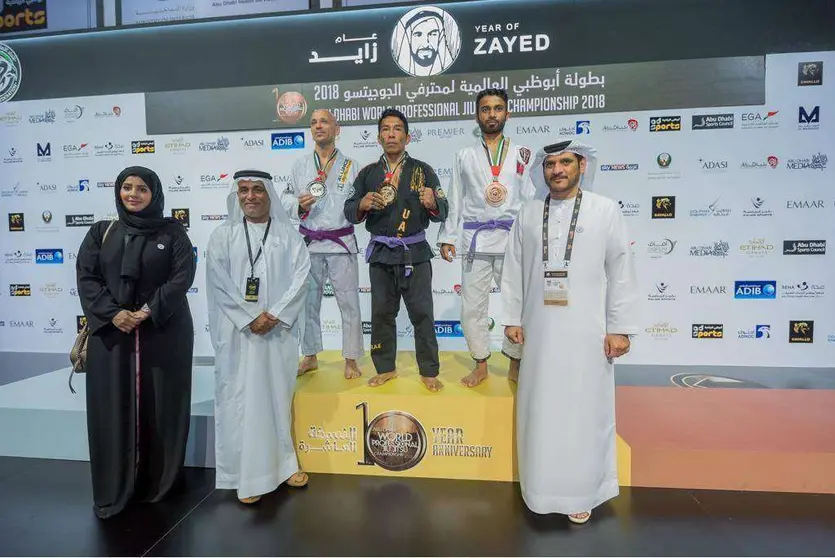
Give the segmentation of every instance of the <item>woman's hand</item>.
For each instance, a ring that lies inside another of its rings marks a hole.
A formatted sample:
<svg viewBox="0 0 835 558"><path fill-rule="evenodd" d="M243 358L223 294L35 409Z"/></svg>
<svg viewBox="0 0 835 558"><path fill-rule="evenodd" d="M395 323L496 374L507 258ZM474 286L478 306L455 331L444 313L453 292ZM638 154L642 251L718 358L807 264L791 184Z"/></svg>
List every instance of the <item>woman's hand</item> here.
<svg viewBox="0 0 835 558"><path fill-rule="evenodd" d="M142 322L136 318L132 312L126 310L122 310L112 319L112 323L121 331L128 334Z"/></svg>

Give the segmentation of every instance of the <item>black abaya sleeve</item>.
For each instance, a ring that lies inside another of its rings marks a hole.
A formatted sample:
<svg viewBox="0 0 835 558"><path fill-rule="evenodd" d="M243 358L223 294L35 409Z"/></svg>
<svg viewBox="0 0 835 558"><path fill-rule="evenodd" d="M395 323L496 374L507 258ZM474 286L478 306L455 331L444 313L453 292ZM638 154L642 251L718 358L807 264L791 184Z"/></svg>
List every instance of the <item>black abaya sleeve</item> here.
<svg viewBox="0 0 835 558"><path fill-rule="evenodd" d="M147 303L151 310L151 318L154 324L158 327L165 323L183 304L188 291L194 280L196 269L196 264L191 241L183 228L178 225L173 241L172 267L168 279L156 290Z"/></svg>
<svg viewBox="0 0 835 558"><path fill-rule="evenodd" d="M91 333L95 333L102 327L110 323L115 316L122 310L106 286L104 277L100 264L101 239L104 234L104 229L110 224L106 222L101 222L95 226L91 227L84 239L79 250L76 263L77 283L81 305Z"/></svg>

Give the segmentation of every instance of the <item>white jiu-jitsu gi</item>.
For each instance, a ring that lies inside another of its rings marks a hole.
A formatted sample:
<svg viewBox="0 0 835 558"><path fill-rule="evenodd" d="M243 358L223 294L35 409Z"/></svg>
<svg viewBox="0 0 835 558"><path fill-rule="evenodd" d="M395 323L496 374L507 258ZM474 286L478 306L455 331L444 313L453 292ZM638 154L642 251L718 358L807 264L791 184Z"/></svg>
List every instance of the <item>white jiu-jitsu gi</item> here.
<svg viewBox="0 0 835 558"><path fill-rule="evenodd" d="M568 306L544 305L543 220L546 187L542 166L546 154L541 150L533 161L532 176L538 197L524 205L510 233L505 260L502 293L505 326L522 326L524 335L524 349L517 394L517 446L520 484L525 504L536 513L574 514L588 511L619 494L616 451L614 367L604 353L604 337L608 334L634 335L638 332L636 306L638 295L629 235L617 202L589 191L597 162L592 149L573 143L564 150L586 156L588 166L581 185L582 195L569 269ZM548 256L552 266L560 266L564 260L568 232L575 199L551 200L548 224Z"/></svg>
<svg viewBox="0 0 835 558"><path fill-rule="evenodd" d="M247 280L251 272L242 211L238 201L236 180L228 199L228 220L211 233L207 253L207 291L211 340L215 351L215 415L216 487L222 489L237 489L239 499L269 493L298 471L299 467L291 433L291 406L296 383L298 348L297 318L303 310L309 270L309 259L306 247L289 220L271 181L259 177L250 179L264 181L271 201L269 234L263 242L267 224L247 224L254 256L261 247L263 251L253 270L259 281L258 302L247 302L244 297ZM281 322L265 335L255 335L248 327L264 310Z"/></svg>
<svg viewBox="0 0 835 558"><path fill-rule="evenodd" d="M325 283L330 281L342 319L342 354L344 358L356 360L364 355L362 327L359 302L357 244L353 225L344 217L344 203L353 193L353 183L359 171L359 163L337 151L326 181L326 195L314 203L309 212L300 215L298 197L308 192L308 184L316 178L318 170L313 153L301 157L295 161L291 171L291 181L282 195L282 203L307 243L311 261L310 284L305 307L305 318L302 330L302 353L310 357L323 350L320 315Z"/></svg>
<svg viewBox="0 0 835 558"><path fill-rule="evenodd" d="M461 298L462 302L462 330L472 357L480 361L490 357L489 328L489 297L493 284L501 285L504 256L509 230L523 203L534 196L534 187L530 178L531 151L526 147L518 145L506 138L509 145L498 178L507 191L504 203L497 206L490 205L485 198L485 190L493 180L489 156L482 141L461 150L454 156L452 177L447 194L449 205L449 215L439 229L438 244L452 244L462 260ZM502 349L507 356L517 359L522 358L522 346L512 344L505 338Z"/></svg>

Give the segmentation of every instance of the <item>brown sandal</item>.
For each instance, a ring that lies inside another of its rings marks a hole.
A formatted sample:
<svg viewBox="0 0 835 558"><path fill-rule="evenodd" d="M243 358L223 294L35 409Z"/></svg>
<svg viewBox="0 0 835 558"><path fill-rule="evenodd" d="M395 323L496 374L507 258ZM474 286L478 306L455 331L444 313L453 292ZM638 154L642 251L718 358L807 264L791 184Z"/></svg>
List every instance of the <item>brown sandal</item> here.
<svg viewBox="0 0 835 558"><path fill-rule="evenodd" d="M239 501L244 504L250 505L258 502L261 500L261 496L252 496L254 497L243 498L239 498Z"/></svg>
<svg viewBox="0 0 835 558"><path fill-rule="evenodd" d="M305 472L299 471L292 475L286 482L287 485L293 487L303 487L307 485L309 481L309 476Z"/></svg>

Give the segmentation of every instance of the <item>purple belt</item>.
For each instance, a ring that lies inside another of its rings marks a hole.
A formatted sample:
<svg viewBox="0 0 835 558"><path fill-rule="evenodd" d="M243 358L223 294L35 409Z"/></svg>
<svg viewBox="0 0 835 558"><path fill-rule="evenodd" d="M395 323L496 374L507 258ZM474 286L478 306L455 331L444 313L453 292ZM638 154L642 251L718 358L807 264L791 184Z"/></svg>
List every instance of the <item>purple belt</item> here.
<svg viewBox="0 0 835 558"><path fill-rule="evenodd" d="M299 231L305 238L308 244L312 241L324 241L329 240L336 243L344 248L347 252L351 253L348 247L341 239L341 238L355 233L353 225L341 229L329 230L312 230L300 225L299 227Z"/></svg>
<svg viewBox="0 0 835 558"><path fill-rule="evenodd" d="M463 226L464 230L473 230L475 231L473 235L467 256L467 261L472 262L474 258L476 246L476 241L479 233L485 230L500 230L510 231L513 224L513 220L489 220L491 221L481 222L476 221L472 222L465 222Z"/></svg>
<svg viewBox="0 0 835 558"><path fill-rule="evenodd" d="M373 249L375 243L383 244L392 249L398 246L402 246L405 250L406 260L407 260L405 272L406 277L410 276L413 269L411 261L411 255L409 249L409 245L416 244L425 241L425 231L420 231L422 232L402 238L396 237L388 237L375 235L371 235L370 241L366 249L365 255L366 263L369 262Z"/></svg>

